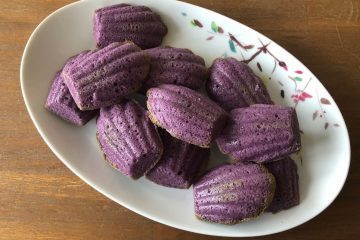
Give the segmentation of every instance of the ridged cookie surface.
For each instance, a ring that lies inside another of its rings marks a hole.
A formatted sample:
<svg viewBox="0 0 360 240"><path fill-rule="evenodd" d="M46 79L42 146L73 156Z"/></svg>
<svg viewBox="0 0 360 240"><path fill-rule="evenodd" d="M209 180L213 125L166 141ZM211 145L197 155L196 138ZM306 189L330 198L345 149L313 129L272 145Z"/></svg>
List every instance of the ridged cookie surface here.
<svg viewBox="0 0 360 240"><path fill-rule="evenodd" d="M148 179L160 185L176 188L189 188L204 166L209 161L210 151L208 148L202 148L182 141L173 137L164 130L160 130L160 135L162 139L164 147L164 151L160 161L145 175Z"/></svg>
<svg viewBox="0 0 360 240"><path fill-rule="evenodd" d="M151 59L151 65L149 74L144 83L144 90L164 84L172 84L185 86L195 90L199 89L208 77L208 69L206 68L204 59L187 49L168 47L158 47L146 50Z"/></svg>
<svg viewBox="0 0 360 240"><path fill-rule="evenodd" d="M112 43L104 48L91 51L77 58L70 64L65 65L62 75L77 106L82 110L90 110L113 105L121 101L122 98L139 90L148 72L150 64L150 57L132 42L126 42L124 43Z"/></svg>
<svg viewBox="0 0 360 240"><path fill-rule="evenodd" d="M90 120L96 115L97 111L82 111L78 108L73 99L69 91L67 86L65 84L64 79L61 74L62 70L58 71L53 80L45 105L46 108L61 118L74 124L81 126L85 124ZM66 62L68 63L74 60L77 56L75 56L71 58ZM84 52L77 55L80 56L86 52Z"/></svg>
<svg viewBox="0 0 360 240"><path fill-rule="evenodd" d="M236 108L247 107L253 104L271 104L273 103L262 80L256 75L248 65L233 58L218 58L212 63L210 78L207 83L207 90L211 99L218 103L222 107L226 110L229 111Z"/></svg>
<svg viewBox="0 0 360 240"><path fill-rule="evenodd" d="M118 4L98 9L95 11L93 19L93 33L96 42L99 47L103 47L113 42L132 41L142 48L145 49L159 46L161 43L168 30L166 26L162 21L159 15L154 12L149 8L145 6L134 6L127 4Z"/></svg>
<svg viewBox="0 0 360 240"><path fill-rule="evenodd" d="M299 204L300 202L298 176L296 163L290 157L286 157L286 158L276 161L264 164L265 167L274 175L276 182L276 188L274 198L271 204L266 210L267 212L271 212L275 213L282 210L290 208Z"/></svg>
<svg viewBox="0 0 360 240"><path fill-rule="evenodd" d="M97 120L97 137L106 159L112 166L124 174L136 179L142 176L156 164L160 160L163 150L162 142L156 128L148 118L146 110L136 103L132 101L125 101L121 103L110 107L101 108L99 116Z"/></svg>
<svg viewBox="0 0 360 240"><path fill-rule="evenodd" d="M262 163L272 161L286 156L299 150L301 146L299 126L296 112L293 108L280 106L270 105L256 104L249 107L235 109L230 112L230 119L229 123L225 129L217 139L217 143L220 149L223 153L228 154L236 161L252 161Z"/></svg>
<svg viewBox="0 0 360 240"><path fill-rule="evenodd" d="M233 224L259 216L270 203L272 200L275 188L275 180L271 173L268 172L266 168L261 165L252 163L237 163L224 165L215 168L202 177L193 187L194 191L193 193L194 199L195 215L202 220L211 222L227 224Z"/></svg>

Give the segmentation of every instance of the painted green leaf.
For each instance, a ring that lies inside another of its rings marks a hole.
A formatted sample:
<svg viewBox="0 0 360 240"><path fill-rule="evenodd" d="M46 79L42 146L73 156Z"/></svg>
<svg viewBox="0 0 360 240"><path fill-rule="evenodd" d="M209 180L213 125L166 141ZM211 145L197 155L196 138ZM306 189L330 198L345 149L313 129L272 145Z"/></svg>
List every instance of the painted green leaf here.
<svg viewBox="0 0 360 240"><path fill-rule="evenodd" d="M298 77L293 78L297 81L302 81L302 78Z"/></svg>
<svg viewBox="0 0 360 240"><path fill-rule="evenodd" d="M211 28L213 32L218 32L218 28L217 24L213 21L211 23Z"/></svg>
<svg viewBox="0 0 360 240"><path fill-rule="evenodd" d="M236 48L233 40L230 39L229 42L229 46L231 51L235 53L236 53Z"/></svg>
<svg viewBox="0 0 360 240"><path fill-rule="evenodd" d="M196 25L195 21L193 20L191 20L190 23L194 28Z"/></svg>

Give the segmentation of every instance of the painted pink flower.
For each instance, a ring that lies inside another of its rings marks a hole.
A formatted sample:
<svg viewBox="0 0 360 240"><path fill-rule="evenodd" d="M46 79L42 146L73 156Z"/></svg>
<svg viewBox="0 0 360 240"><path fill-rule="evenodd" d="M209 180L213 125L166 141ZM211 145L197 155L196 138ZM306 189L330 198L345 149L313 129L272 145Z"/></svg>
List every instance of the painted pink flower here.
<svg viewBox="0 0 360 240"><path fill-rule="evenodd" d="M292 95L291 97L295 103L302 102L303 102L308 98L312 98L312 96L306 92L302 91L301 91L297 93Z"/></svg>

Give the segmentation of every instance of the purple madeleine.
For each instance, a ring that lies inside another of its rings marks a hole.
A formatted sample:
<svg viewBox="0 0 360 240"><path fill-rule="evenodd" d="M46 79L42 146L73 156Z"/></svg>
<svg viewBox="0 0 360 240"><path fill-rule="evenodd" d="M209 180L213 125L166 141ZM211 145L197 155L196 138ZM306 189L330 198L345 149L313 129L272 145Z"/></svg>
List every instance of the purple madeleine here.
<svg viewBox="0 0 360 240"><path fill-rule="evenodd" d="M153 88L149 89L147 93L148 98L147 105L150 114L149 116L152 122L168 131L172 136L189 143L202 147L209 147L212 140L216 138L225 125L228 117L227 113L215 103L203 95L191 89L181 86L166 84Z"/></svg>
<svg viewBox="0 0 360 240"><path fill-rule="evenodd" d="M97 111L81 111L76 105L67 87L64 82L64 78L61 75L61 70L56 73L49 92L45 106L49 110L61 118L68 121L72 123L80 126L84 125L96 115ZM77 56L71 58L66 62L72 62ZM82 53L78 55L85 54Z"/></svg>
<svg viewBox="0 0 360 240"><path fill-rule="evenodd" d="M119 102L124 97L139 90L149 70L150 62L149 56L137 46L131 42L113 43L102 49L94 50L76 58L74 61L66 65L63 70L62 75L77 106L82 110L90 110L113 105Z"/></svg>
<svg viewBox="0 0 360 240"><path fill-rule="evenodd" d="M272 161L281 158L297 151L301 148L299 127L296 112L293 108L280 106L257 104L246 108L240 108L232 110L230 114L230 121L228 125L218 138L217 143L220 149L223 153L228 154L236 161L252 161L262 163Z"/></svg>
<svg viewBox="0 0 360 240"><path fill-rule="evenodd" d="M164 84L172 84L185 86L195 90L199 89L208 77L208 69L206 68L204 59L187 49L167 47L158 47L156 48L146 50L151 59L151 65L148 77L147 78L144 83L144 90Z"/></svg>
<svg viewBox="0 0 360 240"><path fill-rule="evenodd" d="M201 148L179 140L173 137L164 130L159 130L164 146L164 152L159 162L145 175L148 179L160 185L176 188L182 188L184 189L189 188L204 166L208 162L210 154L210 150L205 148Z"/></svg>
<svg viewBox="0 0 360 240"><path fill-rule="evenodd" d="M161 43L168 30L166 26L162 21L159 15L154 12L149 8L145 6L134 6L127 4L120 4L102 8L96 10L93 19L93 33L98 46L103 47L113 42L132 41L144 49L159 46Z"/></svg>
<svg viewBox="0 0 360 240"><path fill-rule="evenodd" d="M156 164L161 157L163 150L162 142L156 128L148 118L146 110L136 103L132 101L125 101L121 103L110 107L101 108L100 115L97 120L97 137L106 159L112 166L124 174L136 179L142 176Z"/></svg>
<svg viewBox="0 0 360 240"><path fill-rule="evenodd" d="M249 66L233 58L218 58L212 63L210 78L207 83L207 90L211 99L218 103L222 107L226 110L229 111L236 108L247 107L253 104L273 104L273 103L262 80L253 72Z"/></svg>
<svg viewBox="0 0 360 240"><path fill-rule="evenodd" d="M261 165L250 163L238 163L232 165L228 164L217 167L211 170L198 181L194 185L193 190L195 215L202 220L211 222L227 224L235 224L239 222L257 217L268 207L273 198L275 187L275 180L271 173L268 172L266 168Z"/></svg>
<svg viewBox="0 0 360 240"><path fill-rule="evenodd" d="M300 200L299 193L299 185L298 180L297 167L294 161L289 157L274 162L266 163L265 166L274 176L276 181L276 186L274 198L271 204L265 211L275 213L285 209L288 209L299 204Z"/></svg>

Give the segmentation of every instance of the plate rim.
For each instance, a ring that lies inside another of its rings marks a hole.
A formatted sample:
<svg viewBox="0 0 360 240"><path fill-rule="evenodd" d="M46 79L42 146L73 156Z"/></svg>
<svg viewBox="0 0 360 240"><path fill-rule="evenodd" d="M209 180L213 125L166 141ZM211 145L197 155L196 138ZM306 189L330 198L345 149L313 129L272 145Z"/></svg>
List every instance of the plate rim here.
<svg viewBox="0 0 360 240"><path fill-rule="evenodd" d="M107 193L95 184L92 180L85 177L75 169L67 159L59 152L55 148L50 142L45 133L38 124L36 117L32 110L31 103L24 87L25 80L24 65L33 39L41 27L45 25L47 21L55 15L67 9L79 4L85 4L94 0L81 0L66 5L56 10L45 17L37 26L33 31L27 41L21 58L20 71L20 80L21 92L28 112L32 121L40 135L47 145L56 156L68 168L79 178L97 191L113 201L130 210L142 216L165 225L190 232L215 236L238 237L264 236L274 234L292 229L309 221L317 216L330 206L339 195L343 188L348 176L351 160L351 147L349 133L342 113L340 109L330 93L323 85L319 79L299 60L294 55L271 39L254 29L233 19L209 9L189 3L173 0L172 2L177 4L184 5L188 8L196 8L202 11L207 11L220 17L225 19L227 21L231 21L244 27L249 31L253 32L272 41L272 43L284 50L293 58L302 64L303 68L316 77L318 83L322 87L329 93L329 97L333 104L339 111L341 118L340 124L344 127L344 131L347 137L345 144L349 146L346 150L348 153L345 178L342 181L341 186L332 199L314 214L308 217L300 223L295 224L289 227L284 227L272 232L265 232L258 234L224 234L224 232L218 233L199 230L191 228L171 222L168 222L164 219L160 218L156 215L145 212L136 208L125 202L114 197ZM165 4L170 2L167 0L156 0L161 1ZM119 3L131 1L122 0L118 0Z"/></svg>

